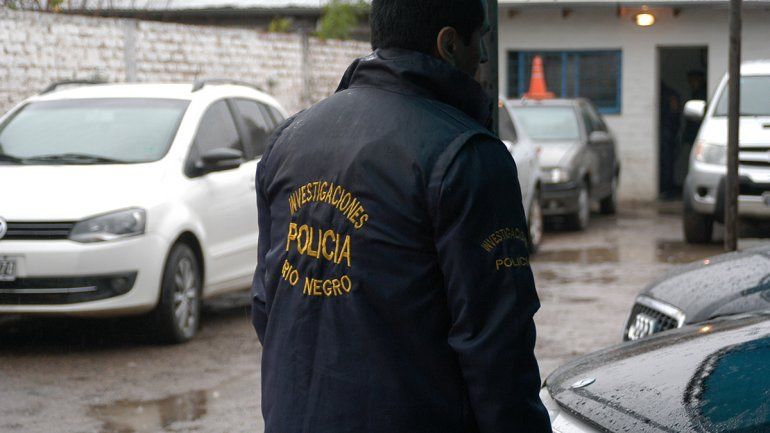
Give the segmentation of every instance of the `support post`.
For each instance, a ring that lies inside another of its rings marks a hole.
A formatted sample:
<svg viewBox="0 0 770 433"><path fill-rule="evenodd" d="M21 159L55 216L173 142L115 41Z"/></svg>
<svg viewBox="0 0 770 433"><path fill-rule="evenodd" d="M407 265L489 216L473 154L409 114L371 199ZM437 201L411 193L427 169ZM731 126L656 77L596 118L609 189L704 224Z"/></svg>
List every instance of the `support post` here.
<svg viewBox="0 0 770 433"><path fill-rule="evenodd" d="M136 82L138 78L137 69L136 40L138 29L138 21L134 19L126 19L122 21L124 34L124 43L123 48L124 52L125 82Z"/></svg>
<svg viewBox="0 0 770 433"><path fill-rule="evenodd" d="M729 24L730 30L729 41L728 124L727 169L725 185L725 233L724 246L726 251L737 251L738 226L738 201L739 189L738 166L739 144L740 94L741 35L741 12L742 0L731 0Z"/></svg>
<svg viewBox="0 0 770 433"><path fill-rule="evenodd" d="M301 104L303 108L312 105L312 94L313 96L312 86L310 58L310 32L308 28L303 25L299 30L299 34L301 46L301 60L302 82Z"/></svg>
<svg viewBox="0 0 770 433"><path fill-rule="evenodd" d="M480 66L478 74L478 79L484 89L494 102L493 107L493 131L497 134L499 130L498 127L498 115L497 102L499 98L499 83L498 72L499 68L498 53L498 0L480 0L486 2L487 6L487 11L491 28L485 37L485 41L488 52L488 61Z"/></svg>

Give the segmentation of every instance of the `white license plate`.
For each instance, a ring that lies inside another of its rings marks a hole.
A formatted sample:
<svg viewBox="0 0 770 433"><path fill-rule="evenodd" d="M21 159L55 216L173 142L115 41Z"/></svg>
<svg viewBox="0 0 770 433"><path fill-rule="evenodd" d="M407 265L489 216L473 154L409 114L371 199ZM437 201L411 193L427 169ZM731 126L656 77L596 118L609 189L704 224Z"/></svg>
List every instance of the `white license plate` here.
<svg viewBox="0 0 770 433"><path fill-rule="evenodd" d="M4 257L0 256L0 281L14 281L16 278L17 267L17 263L15 259L8 257Z"/></svg>

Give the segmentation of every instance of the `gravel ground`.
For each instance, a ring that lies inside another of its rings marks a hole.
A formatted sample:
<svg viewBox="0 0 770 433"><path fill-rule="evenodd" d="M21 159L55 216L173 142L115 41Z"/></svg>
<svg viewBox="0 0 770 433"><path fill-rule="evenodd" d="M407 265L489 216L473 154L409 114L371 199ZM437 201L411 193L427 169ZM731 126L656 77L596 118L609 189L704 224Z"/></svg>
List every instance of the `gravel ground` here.
<svg viewBox="0 0 770 433"><path fill-rule="evenodd" d="M247 296L241 293L218 301L208 309L200 336L182 346L157 346L135 337L135 324L120 320L106 321L0 317L0 432L138 433L161 432L262 432L263 425L259 409L259 362L261 350L248 319ZM680 219L674 206L625 206L618 217L595 216L588 231L579 233L552 227L533 263L542 305L536 319L538 327L537 353L543 377L565 361L620 341L620 333L636 294L648 281L671 267L722 252L719 244L696 248L682 243ZM741 241L742 248L762 241L751 239Z"/></svg>

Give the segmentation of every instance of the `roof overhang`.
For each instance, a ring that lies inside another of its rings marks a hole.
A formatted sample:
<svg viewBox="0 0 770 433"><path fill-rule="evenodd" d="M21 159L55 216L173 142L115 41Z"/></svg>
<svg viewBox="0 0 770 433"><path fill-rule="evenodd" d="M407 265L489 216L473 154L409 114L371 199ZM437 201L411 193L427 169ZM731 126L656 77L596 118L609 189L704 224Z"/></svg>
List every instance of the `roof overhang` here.
<svg viewBox="0 0 770 433"><path fill-rule="evenodd" d="M725 9L729 8L729 0L653 0L649 1L627 0L515 0L498 0L498 4L502 8L528 9L601 7L606 8L657 7L680 8L710 8ZM770 8L770 0L743 0L743 8Z"/></svg>

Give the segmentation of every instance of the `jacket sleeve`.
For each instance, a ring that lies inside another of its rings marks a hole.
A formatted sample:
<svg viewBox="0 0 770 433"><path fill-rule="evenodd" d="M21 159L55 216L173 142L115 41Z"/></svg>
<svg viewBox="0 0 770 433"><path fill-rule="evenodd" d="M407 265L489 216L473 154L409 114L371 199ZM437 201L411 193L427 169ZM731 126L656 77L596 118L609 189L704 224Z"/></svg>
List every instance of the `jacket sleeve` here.
<svg viewBox="0 0 770 433"><path fill-rule="evenodd" d="M270 213L270 205L265 197L265 192L261 189L265 182L261 175L265 172L264 167L265 158L257 166L256 182L257 200L257 222L259 226L259 240L257 244L257 268L254 272L254 277L251 283L251 323L253 324L260 342L264 343L265 333L265 329L267 326L267 310L265 290L265 282L266 262L265 258L270 247L270 226L271 222Z"/></svg>
<svg viewBox="0 0 770 433"><path fill-rule="evenodd" d="M265 171L263 165L264 159L258 164L256 176L256 185L259 233L258 246L258 261L252 283L252 288L251 292L252 300L252 323L258 335L260 341L264 343L264 339L267 322L266 295L265 286L266 262L266 256L270 246L271 217L269 204L261 187L264 183L261 174Z"/></svg>
<svg viewBox="0 0 770 433"><path fill-rule="evenodd" d="M446 286L449 311L452 321L448 341L458 357L476 421L481 433L551 432L549 417L539 397L540 379L538 366L534 355L535 335L534 314L540 307L529 262L529 238L515 163L504 145L492 137L476 136L465 143L447 167L441 181L435 207L436 247Z"/></svg>
<svg viewBox="0 0 770 433"><path fill-rule="evenodd" d="M259 232L258 245L258 260L251 287L252 307L251 317L253 325L261 342L264 342L265 333L268 319L268 314L265 282L266 272L266 257L271 245L271 229L272 221L269 201L265 192L267 184L267 168L269 154L285 129L289 127L297 115L295 115L288 119L274 131L268 139L265 153L257 166L255 178L255 187L257 199L258 223Z"/></svg>

